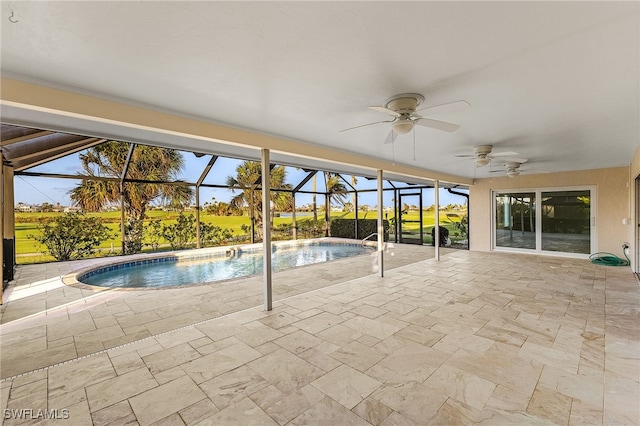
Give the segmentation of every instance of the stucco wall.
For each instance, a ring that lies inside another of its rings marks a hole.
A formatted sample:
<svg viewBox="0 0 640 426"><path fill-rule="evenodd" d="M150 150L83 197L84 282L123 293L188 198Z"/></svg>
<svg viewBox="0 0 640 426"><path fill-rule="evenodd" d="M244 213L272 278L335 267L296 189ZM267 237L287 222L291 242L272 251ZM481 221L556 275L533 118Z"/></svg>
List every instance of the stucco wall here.
<svg viewBox="0 0 640 426"><path fill-rule="evenodd" d="M602 169L569 172L528 175L524 174L514 178L503 177L483 179L479 179L470 188L470 250L487 251L491 250L491 221L492 217L491 198L492 190L552 188L556 187L589 186L596 186L597 238L597 251L606 251L622 256L622 243L626 241L630 242L633 235L631 221L626 226L622 223L624 218L631 218L631 190L632 184L629 178L629 167ZM640 171L640 157L637 164Z"/></svg>

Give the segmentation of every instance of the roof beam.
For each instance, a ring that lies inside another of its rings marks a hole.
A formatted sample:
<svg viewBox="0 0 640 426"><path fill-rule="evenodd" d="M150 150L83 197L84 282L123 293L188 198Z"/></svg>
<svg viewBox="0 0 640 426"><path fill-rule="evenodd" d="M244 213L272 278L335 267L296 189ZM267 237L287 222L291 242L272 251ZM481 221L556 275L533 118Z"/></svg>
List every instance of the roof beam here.
<svg viewBox="0 0 640 426"><path fill-rule="evenodd" d="M302 187L319 171L316 170L310 170L308 174L292 191L294 193L295 193L299 192Z"/></svg>
<svg viewBox="0 0 640 426"><path fill-rule="evenodd" d="M31 158L49 154L61 150L65 150L68 146L68 148L73 149L79 146L97 141L100 138L88 138L82 140L62 145L57 146L42 150L35 151L21 156L11 158L11 162L17 162ZM67 154L65 151L65 155ZM104 141L104 139L101 140Z"/></svg>
<svg viewBox="0 0 640 426"><path fill-rule="evenodd" d="M212 167L219 157L216 155L212 155L212 157L205 168L203 172L195 185L199 187L210 171Z"/></svg>
<svg viewBox="0 0 640 426"><path fill-rule="evenodd" d="M106 141L105 139L90 138L95 140L91 142L85 142L85 144L78 146L55 155L49 156L47 158L43 159L21 166L15 168L15 171L21 171L44 164L57 159L67 156L92 147L97 145ZM44 151L40 151L39 154L43 152Z"/></svg>
<svg viewBox="0 0 640 426"><path fill-rule="evenodd" d="M16 138L11 139L4 141L1 142L2 146L12 145L11 144L25 141L33 139L50 135L55 133L57 132L49 131L42 131L28 135L23 136Z"/></svg>

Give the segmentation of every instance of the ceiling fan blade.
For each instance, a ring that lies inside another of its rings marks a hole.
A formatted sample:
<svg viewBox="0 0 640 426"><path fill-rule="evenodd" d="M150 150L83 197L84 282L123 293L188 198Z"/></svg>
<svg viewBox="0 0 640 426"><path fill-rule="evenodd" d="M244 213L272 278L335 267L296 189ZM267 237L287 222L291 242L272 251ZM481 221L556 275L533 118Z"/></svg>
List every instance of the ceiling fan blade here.
<svg viewBox="0 0 640 426"><path fill-rule="evenodd" d="M461 100L448 103L427 107L416 111L417 112L428 111L430 115L433 114L444 114L453 112L457 112L468 109L471 105L467 101Z"/></svg>
<svg viewBox="0 0 640 426"><path fill-rule="evenodd" d="M494 157L511 157L519 155L517 154L519 153L513 152L501 152L493 153L492 151L491 156Z"/></svg>
<svg viewBox="0 0 640 426"><path fill-rule="evenodd" d="M500 159L496 159L496 160L509 162L513 162L523 164L527 162L529 160L527 159L514 157L510 157L504 158L506 157L501 157Z"/></svg>
<svg viewBox="0 0 640 426"><path fill-rule="evenodd" d="M371 123L361 125L345 129L339 131L342 132L343 132L359 128L377 124L384 123L391 123L395 120L385 120L387 121L382 121Z"/></svg>
<svg viewBox="0 0 640 426"><path fill-rule="evenodd" d="M468 158L474 158L477 156L475 155L455 155L455 157Z"/></svg>
<svg viewBox="0 0 640 426"><path fill-rule="evenodd" d="M443 131L452 132L458 129L460 126L456 124L435 120L423 117L415 117L414 122L416 124L437 129Z"/></svg>
<svg viewBox="0 0 640 426"><path fill-rule="evenodd" d="M369 106L368 108L381 112L388 114L395 117L399 117L402 115L394 111L389 109L381 106Z"/></svg>
<svg viewBox="0 0 640 426"><path fill-rule="evenodd" d="M391 144L396 141L397 134L391 129L385 140L384 144Z"/></svg>

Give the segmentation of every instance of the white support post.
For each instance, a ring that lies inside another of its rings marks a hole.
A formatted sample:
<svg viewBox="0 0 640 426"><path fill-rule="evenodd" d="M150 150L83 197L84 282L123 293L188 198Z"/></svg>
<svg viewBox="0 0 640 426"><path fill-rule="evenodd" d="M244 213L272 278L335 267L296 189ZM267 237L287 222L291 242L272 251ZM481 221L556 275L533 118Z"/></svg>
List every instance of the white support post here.
<svg viewBox="0 0 640 426"><path fill-rule="evenodd" d="M377 240L378 246L377 245L378 263L378 277L384 277L384 233L383 210L383 171L378 169L377 174L377 179L378 187L377 185L378 205L378 223L377 230L378 236Z"/></svg>
<svg viewBox="0 0 640 426"><path fill-rule="evenodd" d="M435 227L434 238L435 256L436 262L440 260L440 241L439 218L439 181L435 179L434 184L435 211Z"/></svg>
<svg viewBox="0 0 640 426"><path fill-rule="evenodd" d="M262 190L262 216L263 238L263 282L264 304L264 309L268 311L272 310L272 274L271 251L270 191L270 162L268 149L261 149L261 156Z"/></svg>
<svg viewBox="0 0 640 426"><path fill-rule="evenodd" d="M201 240L201 232L200 227L201 229L200 220L200 186L196 184L195 190L196 212L196 241L197 245L196 246L198 249L202 247Z"/></svg>
<svg viewBox="0 0 640 426"><path fill-rule="evenodd" d="M295 193L292 193L292 236L293 240L297 240L297 231L296 212Z"/></svg>

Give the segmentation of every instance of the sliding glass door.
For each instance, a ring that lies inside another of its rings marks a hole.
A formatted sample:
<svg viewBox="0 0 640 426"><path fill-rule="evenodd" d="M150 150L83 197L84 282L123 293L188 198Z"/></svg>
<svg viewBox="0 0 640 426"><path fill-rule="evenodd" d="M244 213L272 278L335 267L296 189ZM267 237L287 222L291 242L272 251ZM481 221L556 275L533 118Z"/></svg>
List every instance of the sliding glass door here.
<svg viewBox="0 0 640 426"><path fill-rule="evenodd" d="M521 193L497 193L495 199L496 203L495 216L496 229L495 236L495 245L498 247L504 247L528 249L536 249L535 226L535 203L536 197L534 192L523 192Z"/></svg>
<svg viewBox="0 0 640 426"><path fill-rule="evenodd" d="M592 253L595 246L595 215L591 208L595 190L589 186L584 188L543 189L524 191L494 191L494 238L493 245L495 249L522 251L547 252L584 255Z"/></svg>
<svg viewBox="0 0 640 426"><path fill-rule="evenodd" d="M542 216L542 225L541 234L542 250L559 252L589 254L591 253L591 191L587 190L579 191L565 191L541 192Z"/></svg>

